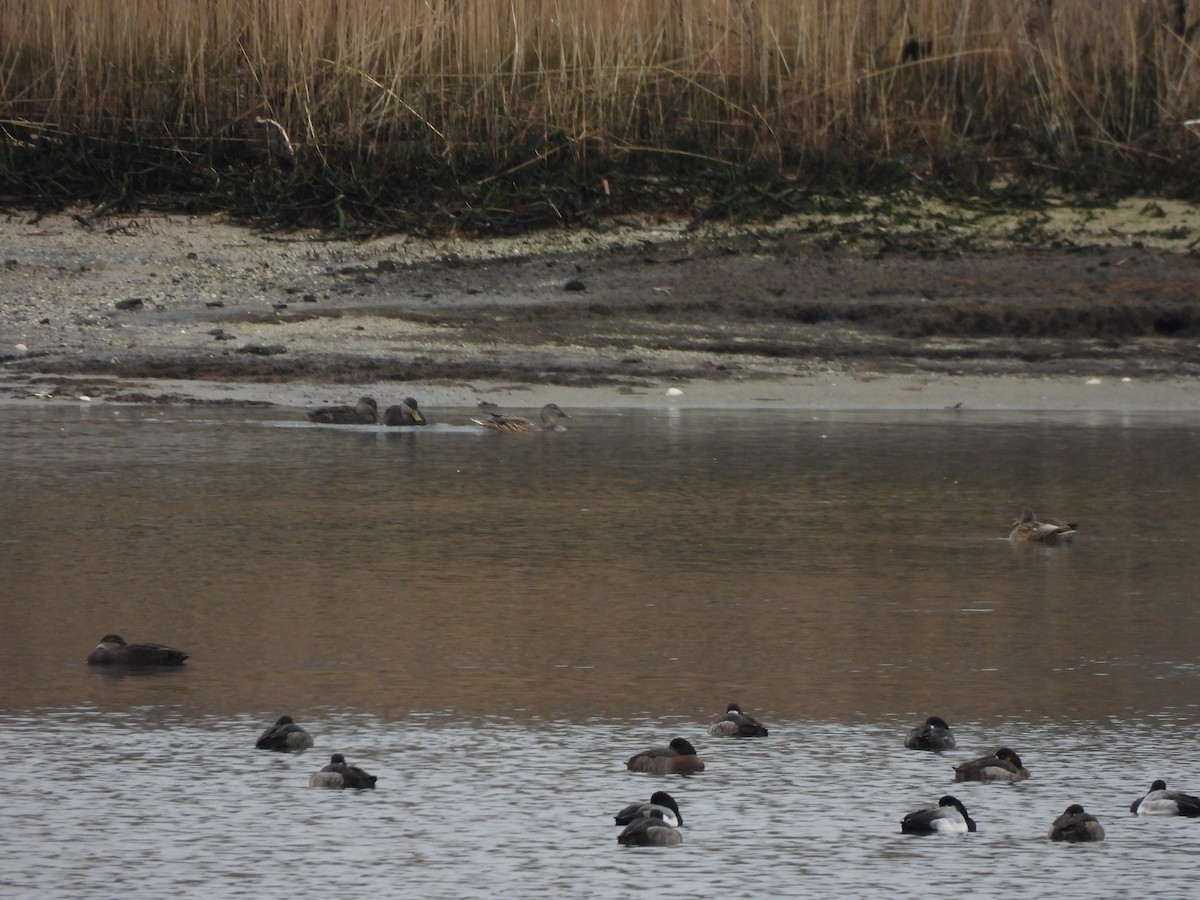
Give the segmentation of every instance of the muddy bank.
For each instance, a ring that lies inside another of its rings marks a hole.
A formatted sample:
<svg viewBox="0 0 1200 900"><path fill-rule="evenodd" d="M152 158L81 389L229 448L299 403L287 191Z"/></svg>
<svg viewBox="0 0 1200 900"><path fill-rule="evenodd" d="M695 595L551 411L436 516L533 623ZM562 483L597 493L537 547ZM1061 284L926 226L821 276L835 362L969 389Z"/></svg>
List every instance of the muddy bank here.
<svg viewBox="0 0 1200 900"><path fill-rule="evenodd" d="M1185 385L1200 375L1199 222L1188 205L1132 201L1111 209L992 214L930 209L817 218L697 233L669 220L620 221L590 231L556 232L498 241L383 239L365 242L331 241L314 234L257 234L213 218L142 218L86 227L70 216L10 216L0 227L0 398L89 396L97 399L308 403L350 397L371 387L388 395L406 390L464 406L488 394L529 394L531 406L549 389L590 391L624 404L674 386L689 396L811 404L808 385L897 383L914 379L925 384L987 378L1123 384Z"/></svg>

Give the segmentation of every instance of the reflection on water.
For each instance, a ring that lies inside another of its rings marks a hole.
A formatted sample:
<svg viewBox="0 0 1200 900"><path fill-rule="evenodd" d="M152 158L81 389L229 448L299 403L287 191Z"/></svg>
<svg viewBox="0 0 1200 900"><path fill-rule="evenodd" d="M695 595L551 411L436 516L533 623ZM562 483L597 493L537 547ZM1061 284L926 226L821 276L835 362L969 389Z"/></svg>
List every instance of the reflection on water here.
<svg viewBox="0 0 1200 900"><path fill-rule="evenodd" d="M449 425L418 430L295 427L295 416L274 412L0 407L4 522L0 556L8 647L0 659L0 750L53 777L19 779L5 799L35 853L0 863L0 885L72 897L97 882L149 896L148 879L175 893L256 895L303 871L310 896L345 891L431 896L615 893L661 882L681 893L959 893L929 882L931 872L951 873L979 893L1043 892L1083 876L1119 886L1152 857L1169 868L1178 821L1144 823L1127 810L1154 777L1200 792L1194 758L1196 674L1197 425L1163 417L600 412L573 415L568 433L506 437ZM617 850L610 814L655 789L654 779L624 773L623 759L680 732L710 761L707 773L672 787L687 803L685 844L674 851ZM898 818L951 790L951 765L1003 744L1016 748L1035 777L1016 787L955 785L982 830L962 840L900 838ZM166 642L193 654L184 670L140 675L94 671L82 660L105 632ZM1002 537L1023 506L1081 523L1075 546L1013 549ZM1060 848L1043 841L1051 820L1074 800L1102 818L1110 840L1094 848ZM338 750L381 778L373 795L308 790L306 777ZM297 756L253 751L254 737L284 711L318 735L317 749ZM734 699L772 728L763 741L715 741L702 728ZM943 756L902 750L904 732L934 712L954 726L961 751Z"/></svg>

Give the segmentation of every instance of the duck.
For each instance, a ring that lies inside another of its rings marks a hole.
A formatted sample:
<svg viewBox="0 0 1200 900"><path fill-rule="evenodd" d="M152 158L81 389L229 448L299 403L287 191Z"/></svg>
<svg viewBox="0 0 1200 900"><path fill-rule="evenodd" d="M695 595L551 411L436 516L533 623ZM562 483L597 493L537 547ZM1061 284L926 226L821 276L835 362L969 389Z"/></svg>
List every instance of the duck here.
<svg viewBox="0 0 1200 900"><path fill-rule="evenodd" d="M1082 805L1076 803L1068 806L1062 814L1055 819L1047 835L1049 840L1074 843L1103 841L1105 837L1104 829L1095 816L1086 813Z"/></svg>
<svg viewBox="0 0 1200 900"><path fill-rule="evenodd" d="M539 430L546 431L566 430L559 422L561 418L571 418L554 403L549 403L543 407L540 414L541 422L540 426L527 418L496 413L491 413L489 419L485 420L471 419L474 423L493 431L507 433L525 433Z"/></svg>
<svg viewBox="0 0 1200 900"><path fill-rule="evenodd" d="M409 397L403 400L400 404L391 406L385 411L384 424L391 427L414 426L425 426L427 422L420 410L416 399Z"/></svg>
<svg viewBox="0 0 1200 900"><path fill-rule="evenodd" d="M709 736L746 737L766 737L769 730L753 717L744 713L737 703L729 703L724 714L708 727Z"/></svg>
<svg viewBox="0 0 1200 900"><path fill-rule="evenodd" d="M1153 782L1148 793L1134 802L1130 808L1131 812L1138 815L1178 816L1193 817L1200 816L1200 798L1181 792L1167 790L1165 780L1159 779Z"/></svg>
<svg viewBox="0 0 1200 900"><path fill-rule="evenodd" d="M901 832L909 834L960 833L977 832L976 822L971 818L962 802L950 795L941 796L937 807L919 810L905 815L901 821Z"/></svg>
<svg viewBox="0 0 1200 900"><path fill-rule="evenodd" d="M1072 542L1078 525L1051 518L1039 519L1031 508L1026 508L1020 516L1014 521L1009 536L1010 541L1016 543L1041 543L1052 546Z"/></svg>
<svg viewBox="0 0 1200 900"><path fill-rule="evenodd" d="M912 729L905 738L905 747L909 749L933 751L956 749L956 742L948 724L943 718L932 716L927 718L923 724Z"/></svg>
<svg viewBox="0 0 1200 900"><path fill-rule="evenodd" d="M618 844L626 846L674 846L683 842L682 834L665 820L662 815L656 813L636 818L628 824L617 838Z"/></svg>
<svg viewBox="0 0 1200 900"><path fill-rule="evenodd" d="M303 728L297 724L291 716L280 716L273 726L266 729L257 740L255 745L257 749L280 751L302 750L313 747L314 743L312 736Z"/></svg>
<svg viewBox="0 0 1200 900"><path fill-rule="evenodd" d="M345 405L325 407L310 411L307 415L312 422L326 424L376 424L378 417L377 403L373 397L361 397L354 406Z"/></svg>
<svg viewBox="0 0 1200 900"><path fill-rule="evenodd" d="M676 801L670 794L664 791L655 791L647 801L629 804L618 812L614 818L617 826L627 826L637 819L653 815L659 816L668 826L677 827L683 824L683 818Z"/></svg>
<svg viewBox="0 0 1200 900"><path fill-rule="evenodd" d="M667 747L656 747L641 752L628 759L626 765L628 770L656 774L688 774L703 771L706 765L699 757L693 745L684 738L675 737Z"/></svg>
<svg viewBox="0 0 1200 900"><path fill-rule="evenodd" d="M979 758L954 767L956 781L986 781L1013 782L1025 780L1030 777L1028 770L1024 768L1021 760L1017 753L1009 748L1001 747L991 756Z"/></svg>
<svg viewBox="0 0 1200 900"><path fill-rule="evenodd" d="M97 665L152 666L181 666L190 655L185 652L159 643L127 643L119 634L110 634L103 636L98 645L87 655L87 663Z"/></svg>
<svg viewBox="0 0 1200 900"><path fill-rule="evenodd" d="M378 777L370 775L360 768L348 765L343 754L336 753L331 756L330 764L310 776L309 784L314 787L337 788L374 789Z"/></svg>

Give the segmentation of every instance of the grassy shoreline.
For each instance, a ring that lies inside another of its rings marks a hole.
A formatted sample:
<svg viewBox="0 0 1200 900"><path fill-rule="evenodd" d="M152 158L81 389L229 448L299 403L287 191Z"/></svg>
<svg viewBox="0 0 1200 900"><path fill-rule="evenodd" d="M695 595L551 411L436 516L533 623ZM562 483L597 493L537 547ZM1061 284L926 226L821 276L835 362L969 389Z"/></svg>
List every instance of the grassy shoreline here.
<svg viewBox="0 0 1200 900"><path fill-rule="evenodd" d="M1106 193L1153 192L1195 199L1200 188L1200 137L1182 123L1200 116L1200 8L1187 0L1024 0L987 4L945 0L758 0L612 0L584 5L557 0L483 0L470 4L398 4L389 0L262 0L250 6L237 0L9 0L0 13L0 193L9 203L51 208L82 201L108 209L222 210L266 226L316 225L350 231L511 232L636 209L662 209L699 218L764 216L807 210L837 197L897 188L1025 201L1048 188Z"/></svg>

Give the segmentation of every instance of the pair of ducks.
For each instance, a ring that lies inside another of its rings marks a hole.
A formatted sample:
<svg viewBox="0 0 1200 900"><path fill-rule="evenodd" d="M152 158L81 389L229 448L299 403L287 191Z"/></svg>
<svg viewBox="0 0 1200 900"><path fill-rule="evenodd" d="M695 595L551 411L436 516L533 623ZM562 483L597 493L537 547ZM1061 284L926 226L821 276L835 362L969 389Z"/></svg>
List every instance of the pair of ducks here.
<svg viewBox="0 0 1200 900"><path fill-rule="evenodd" d="M615 818L616 824L626 826L617 839L619 844L629 846L672 846L683 842L678 828L682 823L682 816L675 800L666 792L656 791L647 802L636 802L622 809ZM626 761L626 770L659 775L689 775L704 771L705 765L692 744L682 737L676 737L665 747L654 747L636 754ZM730 703L724 714L708 727L709 736L734 737L766 737L769 731L761 723L743 711L737 703Z"/></svg>
<svg viewBox="0 0 1200 900"><path fill-rule="evenodd" d="M1001 747L992 754L954 766L956 781L995 781L1014 782L1024 780L1030 777L1017 753L1006 747ZM930 716L923 724L912 729L905 738L905 747L909 749L936 751L956 749L956 742L948 723L940 717Z"/></svg>
<svg viewBox="0 0 1200 900"><path fill-rule="evenodd" d="M323 424L378 424L378 407L375 399L364 395L354 406L344 405L324 407L307 413L310 421ZM407 397L399 404L388 407L384 415L384 424L391 427L418 426L427 424L415 398Z"/></svg>
<svg viewBox="0 0 1200 900"><path fill-rule="evenodd" d="M343 754L334 753L329 764L310 776L309 786L340 789L360 789L375 788L377 777L369 774L359 767L349 765ZM284 715L260 735L255 744L257 749L285 752L309 749L314 745L313 737L291 717Z"/></svg>
<svg viewBox="0 0 1200 900"><path fill-rule="evenodd" d="M525 417L493 413L486 420L472 419L473 423L498 433L520 433L565 430L559 421L570 417L557 404L548 403L540 411L540 425ZM374 397L361 397L355 406L334 406L321 408L308 413L308 418L315 423L328 424L376 424L378 420L378 408ZM428 424L415 398L408 397L400 404L389 407L385 412L383 424L392 427L421 426Z"/></svg>
<svg viewBox="0 0 1200 900"><path fill-rule="evenodd" d="M952 795L945 795L939 801L939 806L910 813L901 819L901 832L907 834L948 834L971 833L978 831L976 823L971 817L962 802ZM1102 825L1094 816L1087 813L1081 804L1071 804L1052 824L1047 836L1048 840L1074 843L1102 841L1105 835Z"/></svg>

